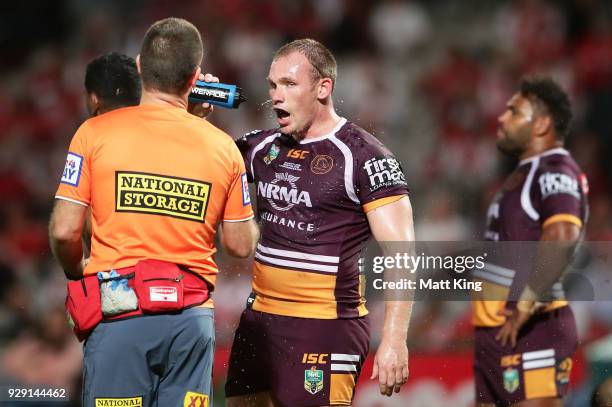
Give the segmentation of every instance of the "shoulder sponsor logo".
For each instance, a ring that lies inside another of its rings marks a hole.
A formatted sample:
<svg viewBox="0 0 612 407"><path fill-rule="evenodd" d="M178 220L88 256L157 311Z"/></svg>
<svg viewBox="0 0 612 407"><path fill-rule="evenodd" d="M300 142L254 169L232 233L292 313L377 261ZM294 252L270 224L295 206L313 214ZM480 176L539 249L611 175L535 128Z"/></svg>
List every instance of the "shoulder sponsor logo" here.
<svg viewBox="0 0 612 407"><path fill-rule="evenodd" d="M313 395L317 393L322 390L324 386L323 375L323 370L317 370L315 365L310 368L312 369L305 370L304 377L304 387L306 391Z"/></svg>
<svg viewBox="0 0 612 407"><path fill-rule="evenodd" d="M290 162L284 162L283 164L278 167L284 168L290 170L299 171L303 170L301 168L301 164Z"/></svg>
<svg viewBox="0 0 612 407"><path fill-rule="evenodd" d="M209 399L208 395L200 393L188 391L185 395L183 407L209 407Z"/></svg>
<svg viewBox="0 0 612 407"><path fill-rule="evenodd" d="M379 156L370 159L365 162L363 166L363 170L369 181L370 191L372 192L384 187L399 185L405 186L407 184L399 162L394 157Z"/></svg>
<svg viewBox="0 0 612 407"><path fill-rule="evenodd" d="M310 166L311 170L314 174L321 175L328 173L333 168L334 162L332 157L328 155L317 155L312 159Z"/></svg>
<svg viewBox="0 0 612 407"><path fill-rule="evenodd" d="M540 187L542 198L543 200L550 196L560 194L568 194L575 197L576 199L580 199L580 195L578 181L570 175L562 173L555 173L547 172L542 174L541 174L538 180Z"/></svg>
<svg viewBox="0 0 612 407"><path fill-rule="evenodd" d="M184 178L172 177L154 174L123 171L116 171L116 212L129 212L159 215L200 222L204 222L208 202L212 186L210 183L202 181Z"/></svg>
<svg viewBox="0 0 612 407"><path fill-rule="evenodd" d="M77 154L69 152L67 156L66 161L61 180L61 183L63 183L74 186L78 186L80 179L82 169L83 157Z"/></svg>
<svg viewBox="0 0 612 407"><path fill-rule="evenodd" d="M280 152L280 147L274 144L272 144L266 155L263 159L263 160L267 166L268 165L274 160L277 158Z"/></svg>
<svg viewBox="0 0 612 407"><path fill-rule="evenodd" d="M307 191L301 191L297 188L296 183L300 178L287 173L276 173L274 180L269 183L258 181L258 194L267 200L274 209L281 211L287 211L297 204L303 204L308 207L312 207L310 196Z"/></svg>
<svg viewBox="0 0 612 407"><path fill-rule="evenodd" d="M95 407L142 407L143 403L143 398L141 395L140 397L122 398L95 398Z"/></svg>
<svg viewBox="0 0 612 407"><path fill-rule="evenodd" d="M242 202L243 206L246 206L251 204L251 200L249 191L249 187L248 182L247 175L248 174L245 173L241 174L242 194Z"/></svg>

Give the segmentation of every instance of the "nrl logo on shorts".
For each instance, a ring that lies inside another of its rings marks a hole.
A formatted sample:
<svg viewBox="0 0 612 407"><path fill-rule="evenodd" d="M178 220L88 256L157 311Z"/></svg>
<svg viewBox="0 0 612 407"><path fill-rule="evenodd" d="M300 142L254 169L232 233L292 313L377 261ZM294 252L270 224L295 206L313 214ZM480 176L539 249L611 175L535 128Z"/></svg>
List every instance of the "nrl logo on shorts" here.
<svg viewBox="0 0 612 407"><path fill-rule="evenodd" d="M322 390L324 385L323 380L323 370L317 370L316 366L312 366L310 370L305 370L305 375L304 386L305 390L314 395L315 394Z"/></svg>
<svg viewBox="0 0 612 407"><path fill-rule="evenodd" d="M267 166L268 165L274 160L278 157L280 151L280 147L279 147L274 144L272 144L272 145L268 151L266 156L263 159L263 160Z"/></svg>
<svg viewBox="0 0 612 407"><path fill-rule="evenodd" d="M504 387L507 392L512 393L518 389L519 385L519 378L518 369L508 368L503 373Z"/></svg>

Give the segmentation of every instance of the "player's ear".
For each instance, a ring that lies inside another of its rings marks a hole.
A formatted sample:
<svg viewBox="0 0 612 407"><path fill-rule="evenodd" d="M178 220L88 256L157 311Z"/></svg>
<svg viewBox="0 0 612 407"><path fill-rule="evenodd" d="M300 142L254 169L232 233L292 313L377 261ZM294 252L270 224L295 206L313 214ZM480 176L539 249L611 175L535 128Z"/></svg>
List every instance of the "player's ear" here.
<svg viewBox="0 0 612 407"><path fill-rule="evenodd" d="M100 101L98 97L94 92L89 92L91 93L87 93L87 109L90 116L93 117L98 115L100 111Z"/></svg>
<svg viewBox="0 0 612 407"><path fill-rule="evenodd" d="M319 82L318 89L318 93L317 97L320 99L325 99L330 96L331 96L333 89L333 83L331 79L329 78L322 78Z"/></svg>
<svg viewBox="0 0 612 407"><path fill-rule="evenodd" d="M192 75L190 79L189 86L191 89L195 84L197 80L198 80L201 73L201 68L199 65L194 72L193 71Z"/></svg>
<svg viewBox="0 0 612 407"><path fill-rule="evenodd" d="M547 116L542 116L537 118L534 124L534 129L536 133L538 136L542 136L546 134L551 130L552 130L552 121L550 117L546 115Z"/></svg>
<svg viewBox="0 0 612 407"><path fill-rule="evenodd" d="M141 74L141 66L140 59L140 55L139 53L136 57L136 64L138 73Z"/></svg>

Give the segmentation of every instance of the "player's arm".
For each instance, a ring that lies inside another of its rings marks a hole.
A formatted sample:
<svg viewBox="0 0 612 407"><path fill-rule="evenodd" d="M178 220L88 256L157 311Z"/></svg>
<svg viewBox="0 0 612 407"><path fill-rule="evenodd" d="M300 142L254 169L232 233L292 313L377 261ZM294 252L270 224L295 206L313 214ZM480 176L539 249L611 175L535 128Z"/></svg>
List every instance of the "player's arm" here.
<svg viewBox="0 0 612 407"><path fill-rule="evenodd" d="M240 258L246 258L250 256L254 253L259 237L259 229L254 219L249 219L249 220L238 222L223 222L220 229L221 233L220 239L223 248L232 256Z"/></svg>
<svg viewBox="0 0 612 407"><path fill-rule="evenodd" d="M70 279L78 279L83 277L83 270L82 261L83 255L81 238L87 210L86 206L65 200L57 199L52 212L49 230L50 246L53 253L58 260L66 275Z"/></svg>
<svg viewBox="0 0 612 407"><path fill-rule="evenodd" d="M542 298L560 278L568 266L572 253L581 234L580 224L576 222L559 221L547 224L545 221L540 240L538 244L535 270L521 294L515 310L509 311L503 311L507 319L496 337L504 347L509 342L513 348L516 344L518 335L521 328L532 315L538 301L546 298Z"/></svg>
<svg viewBox="0 0 612 407"><path fill-rule="evenodd" d="M391 396L393 391L398 392L403 384L408 380L408 364L407 333L413 304L411 300L385 301L385 315L381 342L375 356L373 371L371 378L379 377L379 386L381 394ZM411 203L407 195L400 199L367 212L367 217L372 234L378 242L405 242L408 251L414 241L414 230ZM385 245L381 244L384 255L394 255L394 253L385 253ZM401 245L393 244L396 249Z"/></svg>

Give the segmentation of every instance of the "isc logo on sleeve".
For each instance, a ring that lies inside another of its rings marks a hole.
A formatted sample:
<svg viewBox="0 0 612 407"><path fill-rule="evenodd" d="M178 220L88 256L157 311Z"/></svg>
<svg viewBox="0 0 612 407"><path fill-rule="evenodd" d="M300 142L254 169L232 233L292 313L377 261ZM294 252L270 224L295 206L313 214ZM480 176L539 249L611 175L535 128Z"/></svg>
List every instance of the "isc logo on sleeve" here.
<svg viewBox="0 0 612 407"><path fill-rule="evenodd" d="M246 173L241 174L242 192L242 202L243 206L246 206L251 204L251 200L249 190L248 182Z"/></svg>
<svg viewBox="0 0 612 407"><path fill-rule="evenodd" d="M83 157L77 154L69 152L66 161L61 180L61 183L63 183L74 186L78 186L81 174L82 169Z"/></svg>

